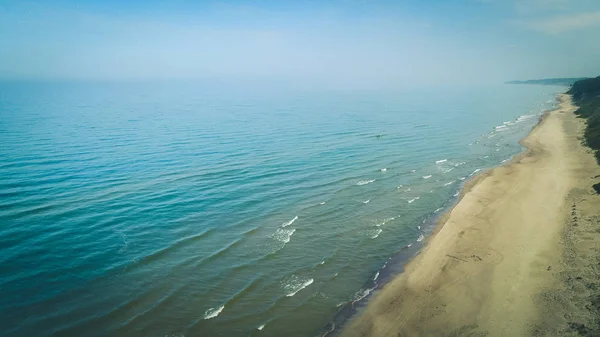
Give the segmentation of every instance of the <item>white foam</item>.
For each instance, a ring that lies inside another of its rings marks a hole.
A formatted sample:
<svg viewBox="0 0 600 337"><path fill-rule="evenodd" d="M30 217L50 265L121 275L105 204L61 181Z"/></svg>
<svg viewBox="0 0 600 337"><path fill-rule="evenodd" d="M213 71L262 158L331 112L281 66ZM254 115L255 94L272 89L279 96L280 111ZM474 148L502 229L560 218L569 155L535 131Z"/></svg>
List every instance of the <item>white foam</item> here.
<svg viewBox="0 0 600 337"><path fill-rule="evenodd" d="M372 199L368 199L368 200L362 202L365 204L369 203L371 200Z"/></svg>
<svg viewBox="0 0 600 337"><path fill-rule="evenodd" d="M362 180L355 183L355 185L360 186L364 185L369 184L376 181L376 179L371 179L373 180Z"/></svg>
<svg viewBox="0 0 600 337"><path fill-rule="evenodd" d="M439 160L435 161L436 164L440 164L448 161L446 160L448 159L441 159L443 160Z"/></svg>
<svg viewBox="0 0 600 337"><path fill-rule="evenodd" d="M407 248L410 248L411 247L413 243L411 243L407 245Z"/></svg>
<svg viewBox="0 0 600 337"><path fill-rule="evenodd" d="M401 188L402 187L404 186L402 184L398 186L397 189Z"/></svg>
<svg viewBox="0 0 600 337"><path fill-rule="evenodd" d="M416 170L412 169L414 170L409 171L412 172L416 172Z"/></svg>
<svg viewBox="0 0 600 337"><path fill-rule="evenodd" d="M420 234L417 240L417 242L419 242L423 241L425 237L424 236L423 234Z"/></svg>
<svg viewBox="0 0 600 337"><path fill-rule="evenodd" d="M517 118L517 121L520 121L529 119L533 117L535 117L534 113L529 115L522 115Z"/></svg>
<svg viewBox="0 0 600 337"><path fill-rule="evenodd" d="M221 306L217 308L211 308L205 311L205 314L204 319L206 320L211 319L216 317L223 311L224 307L224 305Z"/></svg>
<svg viewBox="0 0 600 337"><path fill-rule="evenodd" d="M267 323L263 324L260 326L256 328L259 330L263 330L266 324Z"/></svg>
<svg viewBox="0 0 600 337"><path fill-rule="evenodd" d="M386 172L387 170L387 168L383 168L382 167L381 172Z"/></svg>
<svg viewBox="0 0 600 337"><path fill-rule="evenodd" d="M321 205L323 205L327 203L324 201L319 203Z"/></svg>
<svg viewBox="0 0 600 337"><path fill-rule="evenodd" d="M288 229L278 228L275 233L270 236L273 238L279 241L284 243L284 244L289 242L296 229Z"/></svg>
<svg viewBox="0 0 600 337"><path fill-rule="evenodd" d="M318 264L322 265L326 262L325 261L324 259L323 261Z"/></svg>
<svg viewBox="0 0 600 337"><path fill-rule="evenodd" d="M479 169L474 170L469 176L472 176L478 172L482 170L478 168Z"/></svg>
<svg viewBox="0 0 600 337"><path fill-rule="evenodd" d="M459 196L459 192L457 192L452 196L456 197Z"/></svg>
<svg viewBox="0 0 600 337"><path fill-rule="evenodd" d="M455 168L453 167L448 169L443 169L442 171L443 173L447 173L453 170Z"/></svg>
<svg viewBox="0 0 600 337"><path fill-rule="evenodd" d="M442 210L444 208L441 207L439 208L438 208L433 212L436 213Z"/></svg>
<svg viewBox="0 0 600 337"><path fill-rule="evenodd" d="M454 183L456 181L450 181L452 182L445 183L444 186L448 186Z"/></svg>
<svg viewBox="0 0 600 337"><path fill-rule="evenodd" d="M377 238L382 231L382 229L377 229L374 235L371 236L371 239L373 239Z"/></svg>
<svg viewBox="0 0 600 337"><path fill-rule="evenodd" d="M374 289L370 288L362 291L357 292L354 297L354 301L352 302L357 302L363 299L369 295L372 291Z"/></svg>
<svg viewBox="0 0 600 337"><path fill-rule="evenodd" d="M496 126L495 129L497 131L502 131L506 130L507 126L506 125L502 125L500 126Z"/></svg>
<svg viewBox="0 0 600 337"><path fill-rule="evenodd" d="M295 216L293 219L287 222L282 223L281 227L286 227L294 223L298 218L298 216Z"/></svg>
<svg viewBox="0 0 600 337"><path fill-rule="evenodd" d="M311 278L300 283L298 282L288 285L286 285L286 289L291 290L293 289L293 291L287 294L286 297L291 297L293 296L300 291L305 288L312 284L315 280ZM300 279L295 279L298 280Z"/></svg>
<svg viewBox="0 0 600 337"><path fill-rule="evenodd" d="M459 178L459 180L463 181L467 178L466 177L463 177Z"/></svg>
<svg viewBox="0 0 600 337"><path fill-rule="evenodd" d="M392 218L387 218L385 219L381 222L376 224L375 226L379 227L386 224L387 223L395 219L397 217L390 217Z"/></svg>
<svg viewBox="0 0 600 337"><path fill-rule="evenodd" d="M375 274L374 281L376 281L378 279L379 275L379 271Z"/></svg>
<svg viewBox="0 0 600 337"><path fill-rule="evenodd" d="M420 197L416 197L407 201L408 203L412 203L417 200L421 198Z"/></svg>
<svg viewBox="0 0 600 337"><path fill-rule="evenodd" d="M501 163L504 163L508 161L508 159L505 159L504 161L503 159Z"/></svg>
<svg viewBox="0 0 600 337"><path fill-rule="evenodd" d="M429 175L421 177L424 179L428 179L432 177L432 175Z"/></svg>

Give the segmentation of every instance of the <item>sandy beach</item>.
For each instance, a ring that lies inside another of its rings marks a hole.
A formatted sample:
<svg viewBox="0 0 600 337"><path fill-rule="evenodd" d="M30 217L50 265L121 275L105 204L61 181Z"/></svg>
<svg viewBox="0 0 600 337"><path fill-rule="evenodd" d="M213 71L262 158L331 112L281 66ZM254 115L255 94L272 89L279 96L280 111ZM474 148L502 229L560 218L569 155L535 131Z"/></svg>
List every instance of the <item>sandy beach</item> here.
<svg viewBox="0 0 600 337"><path fill-rule="evenodd" d="M371 299L366 308L344 328L343 336L575 336L588 334L594 318L593 298L597 295L600 278L600 234L597 224L600 213L600 197L595 194L591 186L599 180L600 170L590 150L580 143L585 120L576 118L570 96L561 94L559 108L545 114L540 122L521 143L528 149L505 165L485 172L466 185L459 203L440 220L437 231L428 241L425 247L407 266L405 272L398 276Z"/></svg>

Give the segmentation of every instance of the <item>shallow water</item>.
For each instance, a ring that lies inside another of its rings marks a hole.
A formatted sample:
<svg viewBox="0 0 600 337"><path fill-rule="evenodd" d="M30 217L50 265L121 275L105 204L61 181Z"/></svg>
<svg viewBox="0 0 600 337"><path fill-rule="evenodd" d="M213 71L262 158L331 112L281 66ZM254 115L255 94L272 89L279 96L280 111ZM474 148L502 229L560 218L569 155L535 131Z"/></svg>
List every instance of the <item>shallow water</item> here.
<svg viewBox="0 0 600 337"><path fill-rule="evenodd" d="M554 94L565 90L560 87L500 85L491 87L411 89L391 91L288 90L281 88L242 88L184 83L140 84L7 82L0 84L0 313L0 335L180 336L312 336L322 331L344 304L366 296L379 281L380 268L403 247L422 239L428 230L420 227L450 204L464 181L480 170L500 164L521 150L518 141L536 124L539 114L555 104Z"/></svg>

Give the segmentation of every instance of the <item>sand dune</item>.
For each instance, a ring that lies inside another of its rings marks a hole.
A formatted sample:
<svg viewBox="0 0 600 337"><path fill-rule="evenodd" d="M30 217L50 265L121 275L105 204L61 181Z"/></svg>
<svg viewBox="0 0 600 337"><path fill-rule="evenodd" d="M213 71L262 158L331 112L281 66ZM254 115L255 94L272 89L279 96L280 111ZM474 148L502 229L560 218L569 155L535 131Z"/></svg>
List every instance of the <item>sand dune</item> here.
<svg viewBox="0 0 600 337"><path fill-rule="evenodd" d="M529 149L504 166L487 171L470 182L463 192L462 200L442 220L437 233L431 238L422 252L410 262L405 271L373 297L364 311L347 325L342 336L541 336L561 335L572 328L568 315L574 310L586 316L583 303L577 303L572 294L564 291L565 273L571 267L571 273L576 273L577 265L586 266L585 259L568 262L564 255L576 244L565 239L578 203L588 201L587 212L598 214L599 197L591 194L591 177L600 173L592 155L580 143L583 121L575 118L570 96L562 95L559 108L546 114L542 121L521 143ZM573 199L574 191L580 191L577 201Z"/></svg>

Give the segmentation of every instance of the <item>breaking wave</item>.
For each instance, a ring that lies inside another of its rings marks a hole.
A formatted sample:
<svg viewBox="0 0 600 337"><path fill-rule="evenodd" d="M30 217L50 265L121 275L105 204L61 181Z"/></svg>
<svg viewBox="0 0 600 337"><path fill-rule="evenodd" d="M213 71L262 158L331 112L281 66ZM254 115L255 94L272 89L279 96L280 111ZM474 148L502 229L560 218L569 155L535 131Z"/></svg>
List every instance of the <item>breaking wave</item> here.
<svg viewBox="0 0 600 337"><path fill-rule="evenodd" d="M224 309L224 305L221 306L217 308L211 308L205 311L205 314L204 319L206 320L214 318L218 316Z"/></svg>
<svg viewBox="0 0 600 337"><path fill-rule="evenodd" d="M284 243L284 244L289 242L291 240L291 236L293 235L296 230L297 229L288 229L278 228L275 233L271 235L272 238L276 240Z"/></svg>
<svg viewBox="0 0 600 337"><path fill-rule="evenodd" d="M382 222L377 223L375 226L379 227L386 224L387 223L396 219L396 217L385 218Z"/></svg>
<svg viewBox="0 0 600 337"><path fill-rule="evenodd" d="M310 278L311 279L303 279L296 277L292 277L291 281L287 284L284 287L286 291L291 291L285 296L287 297L291 297L293 296L303 289L304 289L310 285L314 282L314 279Z"/></svg>
<svg viewBox="0 0 600 337"><path fill-rule="evenodd" d="M287 222L285 222L280 226L282 227L286 227L294 223L298 218L298 216L295 216L293 219Z"/></svg>
<svg viewBox="0 0 600 337"><path fill-rule="evenodd" d="M355 292L354 298L352 302L355 303L363 299L369 295L374 289L375 288L368 288L366 289L365 289L356 293Z"/></svg>
<svg viewBox="0 0 600 337"><path fill-rule="evenodd" d="M378 237L380 233L384 230L380 229L377 229L375 232L375 234L371 236L371 239L374 239Z"/></svg>

